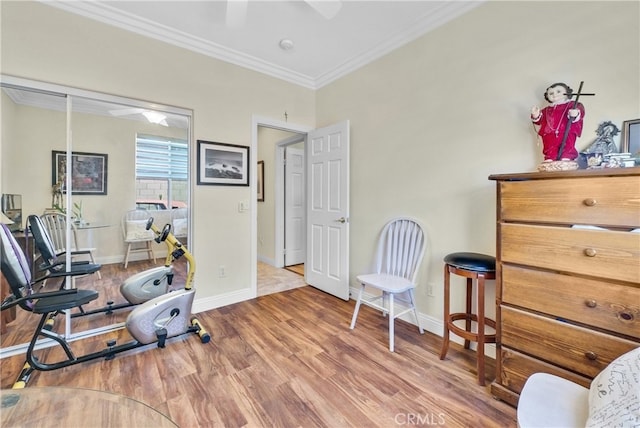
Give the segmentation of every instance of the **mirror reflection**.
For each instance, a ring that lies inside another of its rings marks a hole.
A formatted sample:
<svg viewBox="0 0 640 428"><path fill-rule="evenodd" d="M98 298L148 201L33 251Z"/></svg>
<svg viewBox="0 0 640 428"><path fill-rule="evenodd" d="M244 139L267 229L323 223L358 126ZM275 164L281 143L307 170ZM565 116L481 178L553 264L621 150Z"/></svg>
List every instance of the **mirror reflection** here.
<svg viewBox="0 0 640 428"><path fill-rule="evenodd" d="M155 269L160 282L167 281L163 267L167 253L166 246L145 238L145 230L140 223L152 216L158 228L171 223L173 233L188 246L190 111L119 98L97 95L93 97L54 93L3 84L1 95L2 109L2 219L15 220L10 228L29 259L35 277L44 275L37 269L42 261L33 241L25 231L28 216L34 214L41 218L58 251L69 249L87 251L73 259L103 265L97 273L74 279L74 285L98 290L101 297L85 309L90 315L68 318L68 325L59 327L68 334L113 328L126 319L128 309L116 310L109 314L99 310L113 302L114 306L130 304L131 296L124 296L119 287L138 273ZM3 315L2 330L2 353L29 340L39 317L17 309L13 322ZM177 284L183 284L179 277L186 274L186 265L174 266ZM44 285L48 290L61 287L61 280L50 279Z"/></svg>

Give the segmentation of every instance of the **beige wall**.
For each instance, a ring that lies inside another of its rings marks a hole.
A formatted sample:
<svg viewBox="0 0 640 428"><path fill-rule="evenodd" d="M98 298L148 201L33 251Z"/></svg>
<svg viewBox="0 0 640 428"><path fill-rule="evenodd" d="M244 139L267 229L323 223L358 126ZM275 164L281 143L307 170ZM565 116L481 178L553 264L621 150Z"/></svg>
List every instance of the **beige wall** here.
<svg viewBox="0 0 640 428"><path fill-rule="evenodd" d="M250 145L252 113L281 120L286 109L291 123L322 126L349 118L351 122L351 278L368 266L377 232L385 221L396 215L411 215L423 222L429 235L429 247L418 292L419 311L436 320L441 318L442 256L453 251L495 252L495 190L487 175L495 173L533 170L542 157L527 113L533 104L543 104L542 93L549 83L563 80L575 87L584 79L586 90L598 96L583 99L587 110L581 149L592 141L599 122L640 118L640 67L639 6L637 2L493 2L487 3L369 65L315 92L269 77L54 9L39 3L2 2L2 73L194 109L194 139ZM250 213L238 213L237 204L252 197L249 188L196 186L193 193L194 237L192 248L199 261L196 283L199 297L217 296L247 288L250 282ZM435 284L436 297L426 296L427 283ZM218 265L226 266L227 278L218 278Z"/></svg>
<svg viewBox="0 0 640 428"><path fill-rule="evenodd" d="M82 204L84 219L94 225L107 225L108 227L79 232L79 245L96 247L95 256L100 263L114 263L123 260L124 250L120 221L125 211L135 209L136 194L134 185L135 169L135 137L140 133L176 138L187 138L187 130L156 125L140 121L78 113L73 113L71 120L74 152L87 152L107 155L107 195L73 195L73 202ZM13 137L3 139L2 151L6 162L2 163L3 186L2 193L13 193L23 195L23 221L30 214L41 214L48 208L52 208L52 151L66 151L66 112L13 104L15 103L2 91L2 106L1 117L4 131ZM165 244L156 246L159 252L166 249Z"/></svg>
<svg viewBox="0 0 640 428"><path fill-rule="evenodd" d="M253 114L280 119L286 110L291 122L312 126L315 120L315 92L270 77L61 11L38 2L1 2L2 73L22 77L187 108L194 110L193 138L249 146L251 141L251 119ZM238 213L238 202L250 200L251 194L249 187L221 186L193 186L194 234L190 247L199 260L195 279L199 299L235 292L249 287L252 261L250 255L250 212ZM226 276L219 279L218 268L221 264L225 266ZM195 153L194 149L192 174L195 174ZM10 185L3 180L2 187Z"/></svg>
<svg viewBox="0 0 640 428"><path fill-rule="evenodd" d="M448 252L471 251L495 254L495 183L486 178L493 173L533 171L542 159L536 136L528 117L531 106L545 103L542 95L548 84L564 80L577 90L580 80L585 82L584 90L598 95L582 99L586 109L583 137L579 141L579 148L585 148L593 141L599 123L608 119L621 126L621 121L640 117L640 4L636 2L499 2L486 4L369 65L317 91L317 127L348 118L351 122L351 242L350 265L352 278L368 266L374 250L374 238L384 222L397 215L410 215L422 221L429 235L429 247L417 292L419 311L439 320L442 315L442 259ZM426 296L428 282L434 285L435 297ZM462 303L461 293L455 300Z"/></svg>

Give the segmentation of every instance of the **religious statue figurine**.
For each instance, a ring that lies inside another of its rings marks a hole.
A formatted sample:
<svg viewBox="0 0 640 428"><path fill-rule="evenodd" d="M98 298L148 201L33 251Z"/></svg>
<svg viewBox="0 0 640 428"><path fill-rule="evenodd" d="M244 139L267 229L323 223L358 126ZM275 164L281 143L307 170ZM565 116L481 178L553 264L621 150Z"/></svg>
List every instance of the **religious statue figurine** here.
<svg viewBox="0 0 640 428"><path fill-rule="evenodd" d="M63 181L61 178L56 184L52 186L52 208L58 208L62 206L62 193Z"/></svg>
<svg viewBox="0 0 640 428"><path fill-rule="evenodd" d="M551 104L541 109L535 105L531 110L531 119L534 124L539 126L538 133L542 137L544 162L537 168L542 171L551 170L570 170L578 168L578 163L573 161L579 156L575 146L577 138L582 134L583 121L585 113L584 106L576 100L580 93L579 90L575 100L571 100L574 91L565 83L554 83L545 90L544 98Z"/></svg>
<svg viewBox="0 0 640 428"><path fill-rule="evenodd" d="M611 153L617 153L618 151L617 147L614 141L614 137L621 132L620 131L617 126L610 121L607 121L600 124L596 131L597 137L593 144L586 150L582 153L600 153L604 155Z"/></svg>

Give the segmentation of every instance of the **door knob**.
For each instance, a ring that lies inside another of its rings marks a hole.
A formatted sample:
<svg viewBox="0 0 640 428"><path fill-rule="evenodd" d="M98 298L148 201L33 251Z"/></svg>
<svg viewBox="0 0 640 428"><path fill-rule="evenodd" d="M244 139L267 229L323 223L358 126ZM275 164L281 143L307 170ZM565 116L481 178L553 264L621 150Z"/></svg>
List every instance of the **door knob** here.
<svg viewBox="0 0 640 428"><path fill-rule="evenodd" d="M342 217L334 221L341 223L343 223L343 224L347 222L347 219L344 217Z"/></svg>

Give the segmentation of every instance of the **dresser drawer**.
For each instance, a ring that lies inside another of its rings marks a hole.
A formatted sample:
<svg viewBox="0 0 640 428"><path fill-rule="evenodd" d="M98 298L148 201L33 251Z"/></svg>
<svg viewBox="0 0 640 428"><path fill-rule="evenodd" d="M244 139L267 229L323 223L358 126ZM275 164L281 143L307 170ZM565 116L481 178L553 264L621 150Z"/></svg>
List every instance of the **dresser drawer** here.
<svg viewBox="0 0 640 428"><path fill-rule="evenodd" d="M640 176L629 176L627 177L589 177L577 179L567 178L519 181L503 181L499 183L500 199L499 221L519 221L545 223L574 224L585 224L634 228L640 226Z"/></svg>
<svg viewBox="0 0 640 428"><path fill-rule="evenodd" d="M502 265L502 302L555 316L640 339L640 284L629 286L597 280L588 279L508 265Z"/></svg>
<svg viewBox="0 0 640 428"><path fill-rule="evenodd" d="M593 378L617 357L630 350L638 347L639 343L595 331L590 330L553 319L525 312L505 306L501 306L501 345L521 351L537 358L583 375Z"/></svg>
<svg viewBox="0 0 640 428"><path fill-rule="evenodd" d="M613 280L640 283L640 233L579 229L563 227L540 226L516 224L499 224L499 231L502 241L500 247L500 258L502 262L520 264Z"/></svg>
<svg viewBox="0 0 640 428"><path fill-rule="evenodd" d="M513 391L520 393L526 381L532 374L540 372L552 374L572 381L588 388L590 386L591 378L579 375L520 353L509 348L503 347L500 352L501 364L501 384Z"/></svg>

